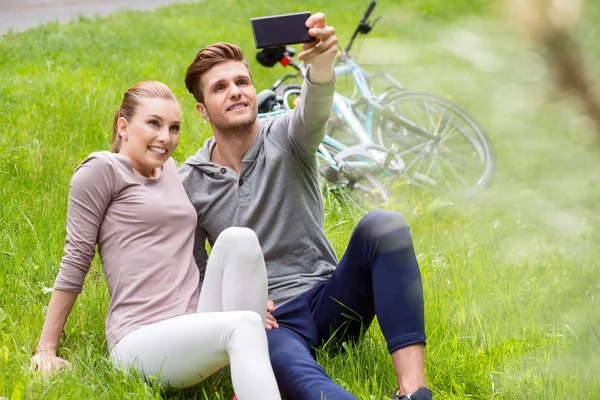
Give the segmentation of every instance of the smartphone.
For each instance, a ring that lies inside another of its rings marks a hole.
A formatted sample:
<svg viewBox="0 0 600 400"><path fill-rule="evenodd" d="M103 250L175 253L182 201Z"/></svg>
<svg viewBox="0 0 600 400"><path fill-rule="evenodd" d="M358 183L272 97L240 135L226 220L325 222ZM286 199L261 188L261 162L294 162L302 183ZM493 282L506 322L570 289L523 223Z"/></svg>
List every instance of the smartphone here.
<svg viewBox="0 0 600 400"><path fill-rule="evenodd" d="M255 41L256 48L263 48L313 42L317 39L308 35L308 29L305 24L311 13L309 12L302 12L298 13L286 14L254 18L250 18Z"/></svg>

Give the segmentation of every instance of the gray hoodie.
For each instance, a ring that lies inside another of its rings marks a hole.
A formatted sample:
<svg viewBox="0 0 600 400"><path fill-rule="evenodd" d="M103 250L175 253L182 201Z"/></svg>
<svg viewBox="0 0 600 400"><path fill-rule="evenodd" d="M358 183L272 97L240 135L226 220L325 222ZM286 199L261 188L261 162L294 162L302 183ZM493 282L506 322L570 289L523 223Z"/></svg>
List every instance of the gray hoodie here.
<svg viewBox="0 0 600 400"><path fill-rule="evenodd" d="M298 296L329 277L338 263L332 247L325 236L323 202L318 179L318 166L316 151L325 134L325 125L330 115L335 87L335 81L322 85L314 85L305 80L302 91L302 102L292 111L276 116L262 119L255 139L243 159L239 176L233 169L210 162L210 155L215 142L213 137L207 140L204 146L179 168L179 176L198 216L194 253L202 283L207 262L206 239L212 247L220 232L231 226L249 227L255 231L260 241L265 258L269 283L269 297L278 307Z"/></svg>

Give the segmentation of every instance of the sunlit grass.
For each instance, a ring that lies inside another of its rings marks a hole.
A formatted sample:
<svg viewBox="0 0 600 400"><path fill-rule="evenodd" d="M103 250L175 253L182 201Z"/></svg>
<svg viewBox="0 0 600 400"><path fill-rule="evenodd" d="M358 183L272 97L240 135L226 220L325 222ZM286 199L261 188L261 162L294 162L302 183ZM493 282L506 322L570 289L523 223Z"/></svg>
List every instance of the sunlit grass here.
<svg viewBox="0 0 600 400"><path fill-rule="evenodd" d="M549 86L551 71L542 55L510 31L484 1L445 2L432 0L379 5L375 13L384 15L369 39L357 44L358 60L370 66L383 65L407 86L452 97L476 116L492 137L499 163L493 188L473 198L439 197L400 184L389 208L401 212L409 222L423 276L426 305L428 380L438 399L595 399L600 391L600 281L598 277L600 224L600 154L588 124L575 103ZM223 40L240 44L247 52L256 86L264 89L285 72L280 66L269 71L255 63L249 17L282 12L324 10L345 45L367 3L347 0L344 10L327 2L265 4L234 1L179 5L148 13L127 12L99 20L85 18L65 25L51 24L24 33L0 37L0 105L2 112L0 143L0 330L0 398L168 398L229 399L233 393L226 373L217 375L196 388L181 392L164 392L138 378L128 378L113 370L108 360L103 328L108 296L99 261L95 260L60 343L61 354L74 364L73 370L44 380L28 371L28 361L43 325L43 314L62 254L68 186L74 168L90 152L108 148L112 115L125 89L139 80L154 79L170 84L182 105L184 116L181 144L174 156L179 163L195 152L209 135L209 128L195 112L193 100L183 86L183 71L201 46ZM395 376L376 322L361 344L347 347L342 355L321 352L317 355L337 382L362 399L382 399L396 387ZM342 202L334 192L326 192L327 234L340 256L362 212ZM600 7L589 2L587 16L576 32L595 77L600 70L600 36L595 25Z"/></svg>

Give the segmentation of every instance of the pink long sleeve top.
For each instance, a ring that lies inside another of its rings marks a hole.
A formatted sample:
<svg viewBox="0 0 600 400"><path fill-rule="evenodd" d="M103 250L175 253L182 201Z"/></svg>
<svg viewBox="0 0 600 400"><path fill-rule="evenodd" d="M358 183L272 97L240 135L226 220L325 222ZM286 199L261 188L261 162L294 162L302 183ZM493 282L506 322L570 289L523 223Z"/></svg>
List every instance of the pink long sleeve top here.
<svg viewBox="0 0 600 400"><path fill-rule="evenodd" d="M78 166L71 180L67 215L65 253L54 285L55 289L80 293L97 245L109 289L110 301L105 328L109 351L124 336L137 328L176 316L197 311L198 295L199 272L193 257L194 236L197 220L196 213L179 180L174 159L169 159L164 165L161 176L155 179L146 178L134 172L128 157L104 151L93 153Z"/></svg>

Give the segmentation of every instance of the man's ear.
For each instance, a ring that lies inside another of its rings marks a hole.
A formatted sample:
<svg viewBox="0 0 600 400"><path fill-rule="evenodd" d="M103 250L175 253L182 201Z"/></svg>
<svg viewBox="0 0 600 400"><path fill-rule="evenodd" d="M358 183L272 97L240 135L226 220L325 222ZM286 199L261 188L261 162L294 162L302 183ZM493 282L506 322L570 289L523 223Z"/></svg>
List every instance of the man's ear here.
<svg viewBox="0 0 600 400"><path fill-rule="evenodd" d="M124 117L120 117L117 122L117 124L118 132L122 139L126 141L128 139L128 135L127 131L128 127L128 123L126 119Z"/></svg>
<svg viewBox="0 0 600 400"><path fill-rule="evenodd" d="M207 112L205 105L202 103L197 103L196 106L197 110L202 117L207 121L210 121L210 118Z"/></svg>

